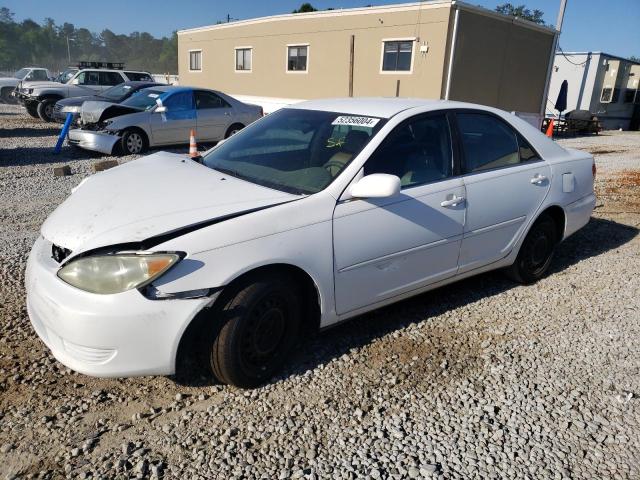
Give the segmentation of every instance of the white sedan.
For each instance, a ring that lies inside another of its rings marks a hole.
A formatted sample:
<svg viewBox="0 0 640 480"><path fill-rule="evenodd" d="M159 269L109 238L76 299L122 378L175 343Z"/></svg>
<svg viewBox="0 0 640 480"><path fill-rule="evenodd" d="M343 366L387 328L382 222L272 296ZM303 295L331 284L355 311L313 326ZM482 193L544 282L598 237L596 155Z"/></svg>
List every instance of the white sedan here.
<svg viewBox="0 0 640 480"><path fill-rule="evenodd" d="M268 115L207 152L200 163L179 155L160 152L89 177L47 219L29 257L26 278L28 311L35 330L60 362L79 372L97 376L126 376L175 373L177 361L195 355L220 382L251 388L266 381L285 363L294 344L309 332L457 280L494 269L505 268L513 278L523 283L535 282L547 272L556 245L588 222L595 203L593 157L583 152L563 148L514 115L491 108L464 103L410 99L341 99L304 102Z"/></svg>

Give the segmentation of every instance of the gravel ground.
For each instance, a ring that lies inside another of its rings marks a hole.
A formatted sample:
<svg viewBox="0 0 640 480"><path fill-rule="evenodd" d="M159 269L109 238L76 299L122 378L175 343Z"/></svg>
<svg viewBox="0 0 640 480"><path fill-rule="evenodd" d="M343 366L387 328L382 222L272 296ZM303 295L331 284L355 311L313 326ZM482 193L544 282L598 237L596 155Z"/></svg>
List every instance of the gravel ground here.
<svg viewBox="0 0 640 480"><path fill-rule="evenodd" d="M23 273L27 254L44 219L90 171L98 156L66 147L58 157L50 153L58 129L32 119L16 107L0 107L0 287L0 477L147 478L535 478L640 479L640 241L640 133L614 132L592 137L562 140L562 144L594 152L599 170L597 186L600 201L590 224L560 246L550 275L534 286L516 286L497 273L485 274L368 314L307 341L296 353L289 370L265 387L250 392L214 385L197 378L179 381L174 378L96 379L74 373L55 361L31 330L24 303ZM54 178L53 167L70 164L73 176Z"/></svg>

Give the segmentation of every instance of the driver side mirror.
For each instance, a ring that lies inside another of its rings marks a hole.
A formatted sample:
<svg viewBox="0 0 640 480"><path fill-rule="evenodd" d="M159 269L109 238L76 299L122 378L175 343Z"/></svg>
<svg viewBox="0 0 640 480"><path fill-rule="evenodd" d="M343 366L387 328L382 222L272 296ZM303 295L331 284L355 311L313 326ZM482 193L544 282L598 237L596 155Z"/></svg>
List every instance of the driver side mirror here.
<svg viewBox="0 0 640 480"><path fill-rule="evenodd" d="M394 175L377 173L365 176L352 185L349 190L349 194L355 198L389 198L399 195L401 184L399 177Z"/></svg>
<svg viewBox="0 0 640 480"><path fill-rule="evenodd" d="M161 106L157 106L155 110L155 113L166 113L167 111L167 107L165 106L159 105Z"/></svg>

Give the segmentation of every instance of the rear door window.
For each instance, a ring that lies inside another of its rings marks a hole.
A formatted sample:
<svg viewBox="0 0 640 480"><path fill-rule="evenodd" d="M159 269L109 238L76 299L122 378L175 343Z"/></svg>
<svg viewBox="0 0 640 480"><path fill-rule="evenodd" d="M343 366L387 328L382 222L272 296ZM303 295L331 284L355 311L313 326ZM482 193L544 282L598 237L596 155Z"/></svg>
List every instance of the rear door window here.
<svg viewBox="0 0 640 480"><path fill-rule="evenodd" d="M113 72L103 71L105 72L99 72L100 84L104 86L113 86L118 84L123 83L123 79L119 73Z"/></svg>
<svg viewBox="0 0 640 480"><path fill-rule="evenodd" d="M231 106L223 99L219 96L212 92L202 91L196 91L195 94L196 109L204 109L227 108Z"/></svg>
<svg viewBox="0 0 640 480"><path fill-rule="evenodd" d="M520 164L520 145L517 133L504 122L491 115L483 113L457 113L456 117L464 151L463 173L471 173Z"/></svg>

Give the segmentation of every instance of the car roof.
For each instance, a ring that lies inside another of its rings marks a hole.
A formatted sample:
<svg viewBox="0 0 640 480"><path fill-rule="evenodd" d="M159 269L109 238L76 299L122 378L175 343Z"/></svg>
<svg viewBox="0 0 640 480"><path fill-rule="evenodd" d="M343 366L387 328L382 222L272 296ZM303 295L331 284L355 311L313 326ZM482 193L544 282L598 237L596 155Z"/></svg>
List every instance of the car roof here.
<svg viewBox="0 0 640 480"><path fill-rule="evenodd" d="M186 92L187 90L192 92L197 90L200 91L206 91L216 93L216 94L221 93L214 90L203 88L199 88L183 86L165 85L167 84L160 84L157 86L152 86L146 87L150 90L153 90L163 92L169 92L174 93L182 91Z"/></svg>
<svg viewBox="0 0 640 480"><path fill-rule="evenodd" d="M161 84L157 86L150 86L142 90L150 89L148 90L153 90L163 92L172 92L183 91L189 91L194 90L190 87L177 86L162 84Z"/></svg>
<svg viewBox="0 0 640 480"><path fill-rule="evenodd" d="M317 110L324 111L346 113L354 115L365 115L386 118L390 118L399 113L406 110L416 108L431 110L437 110L445 108L471 108L492 111L491 107L469 103L443 100L410 98L386 97L360 97L356 98L341 98L312 100L294 104L285 108Z"/></svg>
<svg viewBox="0 0 640 480"><path fill-rule="evenodd" d="M127 81L123 82L124 85L135 86L146 85L146 88L149 88L157 86L166 86L166 84L153 81L149 81L139 80L137 81Z"/></svg>

